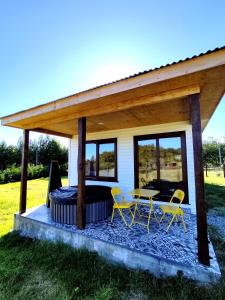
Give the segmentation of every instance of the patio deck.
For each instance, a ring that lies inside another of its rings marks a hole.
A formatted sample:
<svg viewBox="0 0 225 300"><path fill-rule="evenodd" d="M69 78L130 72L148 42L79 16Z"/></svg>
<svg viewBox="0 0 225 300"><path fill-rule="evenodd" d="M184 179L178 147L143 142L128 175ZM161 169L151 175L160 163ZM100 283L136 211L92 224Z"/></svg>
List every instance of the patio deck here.
<svg viewBox="0 0 225 300"><path fill-rule="evenodd" d="M21 235L39 239L64 242L76 248L85 248L91 251L96 251L100 255L112 262L120 263L127 267L138 269L145 270L157 276L174 276L178 273L182 273L185 277L204 282L208 282L217 281L220 277L220 271L211 242L209 246L211 259L211 264L209 268L198 263L197 254L197 245L196 238L197 234L196 221L196 216L191 214L187 209L184 217L189 232L185 233L181 222L178 223L174 222L167 234L165 230L169 220L166 218L160 225L152 218L150 226L150 233L148 234L146 227L136 224L130 228L126 227L118 213L115 213L114 221L112 224L110 218L94 224L87 224L85 230L80 230L75 226L58 224L51 221L50 211L44 204L28 211L22 215L16 214L15 217L14 229L20 231ZM156 212L161 213L156 205Z"/></svg>

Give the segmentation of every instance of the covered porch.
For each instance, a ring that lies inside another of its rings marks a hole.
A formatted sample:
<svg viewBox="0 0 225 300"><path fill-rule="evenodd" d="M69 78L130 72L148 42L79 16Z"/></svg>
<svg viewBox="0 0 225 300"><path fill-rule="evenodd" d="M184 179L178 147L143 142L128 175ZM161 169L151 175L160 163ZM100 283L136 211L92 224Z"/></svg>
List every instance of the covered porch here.
<svg viewBox="0 0 225 300"><path fill-rule="evenodd" d="M112 223L110 218L94 223L87 224L84 230L80 230L77 226L61 224L53 222L49 210L45 205L43 205L29 210L25 213L15 215L14 229L19 231L24 236L57 242L62 242L72 246L78 249L85 249L96 252L110 262L119 264L127 268L136 269L146 271L158 277L170 276L174 276L178 275L204 283L217 282L220 277L220 271L212 244L209 242L209 251L211 258L211 262L210 267L204 266L198 262L196 237L197 231L196 216L190 213L190 209L185 211L185 221L189 232L184 233L181 222L175 224L167 234L164 227L170 218L166 218L165 222L158 223L154 220L151 222L150 233L147 232L146 228L138 224L133 225L131 228L125 226L118 213L115 214L114 222ZM160 217L160 210L156 205L157 216ZM125 214L126 220L129 221L129 215Z"/></svg>
<svg viewBox="0 0 225 300"><path fill-rule="evenodd" d="M102 183L109 186L122 185L127 186L123 179L129 177L128 189L139 187L139 181L135 175L138 165L134 148L136 136L155 135L156 148L159 149L159 134L184 134L180 141L184 150L182 154L182 171L187 165L187 170L182 172L182 180L186 189L187 201L183 208L190 217L187 235L178 229L176 234L164 236L163 230L154 227L148 236L149 245L145 248L150 250L152 258L160 254L171 261L173 250L169 255L157 248L153 252L154 238L159 241L163 237L164 243L161 248L166 249L165 244L170 245L170 240L180 256L175 256L174 265L181 262L178 260L187 257L189 266L194 262L198 271L198 266L203 269L213 267L214 256L208 239L202 156L202 132L224 93L225 85L225 49L221 48L165 66L138 74L118 81L95 88L2 118L2 124L23 129L24 133L20 205L20 214L15 216L15 228L26 234L26 228L30 223L37 237L52 238L59 229L69 233L65 239L72 238L72 233L77 235L77 244L82 236L86 238L92 231L91 237L81 243L86 244L89 250L95 250L95 245L89 240L97 238L94 232L111 232L113 227L105 220L102 224L102 229L98 231L98 225L87 225L85 218L85 186L89 184L91 179L86 177L85 169L86 145L88 141L100 140L106 138L113 138L117 140L116 149L118 156L115 162L115 177L112 181L98 177L92 178L91 182ZM47 207L42 207L31 213L26 211L27 170L29 141L29 131L37 131L67 137L71 140L69 155L69 185L78 185L77 211L77 227L75 228L54 224L49 220ZM105 241L99 253L105 253L104 247L109 250L108 255L120 259L119 248L111 253L108 246L109 241ZM158 150L156 162L157 170L157 180L160 181L160 155ZM129 244L134 260L138 260L135 249ZM45 235L44 228L55 228L50 235ZM145 262L151 260L145 250L141 249L145 256ZM138 232L132 228L128 233L136 232L138 240ZM155 264L162 265L157 257ZM119 241L115 235L115 245ZM44 229L39 232L37 226ZM187 248L190 253L186 256ZM144 236L143 243L147 243ZM182 260L181 264L188 263ZM128 243L127 238L124 243ZM21 224L19 228L19 219Z"/></svg>

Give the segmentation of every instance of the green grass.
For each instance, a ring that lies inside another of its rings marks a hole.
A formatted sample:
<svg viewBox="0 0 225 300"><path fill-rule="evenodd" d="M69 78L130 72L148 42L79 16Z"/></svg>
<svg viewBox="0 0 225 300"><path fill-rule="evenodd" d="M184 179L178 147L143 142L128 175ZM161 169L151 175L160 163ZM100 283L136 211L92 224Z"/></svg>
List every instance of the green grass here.
<svg viewBox="0 0 225 300"><path fill-rule="evenodd" d="M12 229L13 225L13 214L19 210L20 181L14 183L0 184L0 236L1 236L7 233ZM48 178L40 178L42 179L29 180L27 188L27 209L45 203L46 199L48 184ZM62 184L67 186L67 178L62 178Z"/></svg>
<svg viewBox="0 0 225 300"><path fill-rule="evenodd" d="M221 173L209 171L208 173L208 177L205 177L205 187L206 193L207 207L210 209L215 209L225 214L225 179L222 175L222 171Z"/></svg>
<svg viewBox="0 0 225 300"><path fill-rule="evenodd" d="M181 277L162 279L157 279L147 273L127 270L119 267L108 264L102 260L94 253L89 253L83 250L75 250L65 245L36 241L26 238L22 238L14 233L10 233L0 239L0 299L100 299L195 299L224 299L225 295L225 285L224 281L209 288L197 286L196 284ZM224 242L217 240L215 241L220 245L221 256Z"/></svg>
<svg viewBox="0 0 225 300"><path fill-rule="evenodd" d="M107 263L94 253L90 253L83 250L75 250L66 245L49 243L20 237L15 233L7 233L12 227L13 213L18 210L19 188L19 183L0 185L1 235L6 234L0 238L0 299L87 299L97 299L101 300L112 299L184 299L225 299L225 242L214 227L210 227L210 235L216 251L223 277L219 283L210 287L199 286L192 282L181 277L162 279L157 279L147 273L129 270L116 266ZM225 180L216 177L206 179L206 195L209 202L209 207L223 209L225 204L222 199L225 199ZM35 206L45 202L48 181L46 179L28 181L28 207ZM64 185L68 184L64 179Z"/></svg>
<svg viewBox="0 0 225 300"><path fill-rule="evenodd" d="M210 184L212 184L224 186L225 184L225 178L223 176L223 172L221 171L208 171L208 176L206 177L205 175L205 183Z"/></svg>

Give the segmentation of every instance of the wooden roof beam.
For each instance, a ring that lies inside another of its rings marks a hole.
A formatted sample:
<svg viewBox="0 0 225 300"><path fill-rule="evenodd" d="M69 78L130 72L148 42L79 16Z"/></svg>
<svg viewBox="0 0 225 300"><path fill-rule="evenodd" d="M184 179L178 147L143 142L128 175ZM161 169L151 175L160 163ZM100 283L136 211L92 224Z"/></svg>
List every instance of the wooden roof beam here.
<svg viewBox="0 0 225 300"><path fill-rule="evenodd" d="M189 86L167 91L159 93L154 95L150 95L139 97L134 97L134 98L117 102L112 101L110 104L104 105L104 101L100 101L96 103L91 103L90 108L83 110L77 110L69 114L68 112L58 117L54 116L50 120L46 114L46 120L37 121L33 122L23 123L23 127L30 129L59 123L79 118L83 116L90 117L124 110L144 105L154 104L158 103L188 96L193 94L200 93L200 87L197 85L193 85Z"/></svg>
<svg viewBox="0 0 225 300"><path fill-rule="evenodd" d="M32 128L31 131L42 133L47 134L58 136L66 138L72 138L72 135L64 133L59 132L46 129L42 128Z"/></svg>
<svg viewBox="0 0 225 300"><path fill-rule="evenodd" d="M37 116L41 113L45 113L63 108L74 105L83 103L92 100L134 89L139 87L144 86L178 77L212 68L219 66L224 65L225 49L221 49L220 51L214 52L193 58L167 66L156 69L140 75L121 80L92 89L85 91L60 99L32 108L7 116L1 118L2 120L2 125L6 125L13 122L33 116Z"/></svg>

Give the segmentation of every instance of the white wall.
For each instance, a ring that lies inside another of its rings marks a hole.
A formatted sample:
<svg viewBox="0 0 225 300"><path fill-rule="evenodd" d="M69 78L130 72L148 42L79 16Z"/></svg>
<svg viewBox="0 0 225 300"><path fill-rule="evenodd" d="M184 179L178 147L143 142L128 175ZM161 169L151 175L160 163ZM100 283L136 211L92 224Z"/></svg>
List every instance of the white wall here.
<svg viewBox="0 0 225 300"><path fill-rule="evenodd" d="M94 140L112 138L117 138L117 145L118 149L117 153L118 157L118 182L94 181L86 180L86 184L97 184L111 186L120 186L125 192L134 188L134 164L133 141L133 137L137 135L141 135L159 133L182 131L186 131L187 163L188 180L189 200L189 205L184 205L182 206L191 208L192 213L196 213L195 194L194 166L193 157L192 132L191 125L183 122L178 123L173 123L150 126L138 127L126 129L109 131L100 132L87 134L87 140ZM73 136L70 143L69 152L69 185L77 185L77 151L78 149L77 136Z"/></svg>

